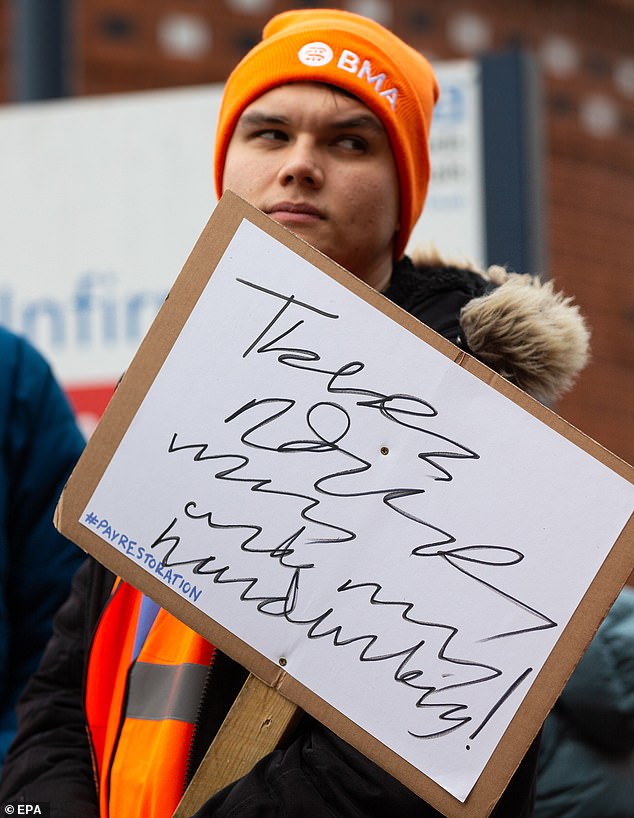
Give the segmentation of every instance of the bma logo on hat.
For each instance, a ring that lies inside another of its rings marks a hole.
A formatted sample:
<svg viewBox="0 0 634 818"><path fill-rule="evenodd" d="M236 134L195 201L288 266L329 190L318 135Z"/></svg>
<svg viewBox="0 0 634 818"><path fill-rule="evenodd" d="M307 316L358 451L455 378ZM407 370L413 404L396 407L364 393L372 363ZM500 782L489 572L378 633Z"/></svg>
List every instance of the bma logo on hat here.
<svg viewBox="0 0 634 818"><path fill-rule="evenodd" d="M326 44L322 42L312 42L303 46L298 53L298 57L301 63L307 66L314 67L324 66L331 62L334 55L332 49Z"/></svg>

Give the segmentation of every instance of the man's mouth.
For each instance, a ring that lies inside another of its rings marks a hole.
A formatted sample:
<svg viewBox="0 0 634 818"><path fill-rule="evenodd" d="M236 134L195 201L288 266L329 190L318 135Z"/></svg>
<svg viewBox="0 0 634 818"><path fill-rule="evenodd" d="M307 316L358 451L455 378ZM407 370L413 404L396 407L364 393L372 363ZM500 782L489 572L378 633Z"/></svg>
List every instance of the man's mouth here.
<svg viewBox="0 0 634 818"><path fill-rule="evenodd" d="M264 212L268 214L273 219L283 224L306 224L325 219L325 214L317 208L307 203L285 202L278 202L266 208Z"/></svg>

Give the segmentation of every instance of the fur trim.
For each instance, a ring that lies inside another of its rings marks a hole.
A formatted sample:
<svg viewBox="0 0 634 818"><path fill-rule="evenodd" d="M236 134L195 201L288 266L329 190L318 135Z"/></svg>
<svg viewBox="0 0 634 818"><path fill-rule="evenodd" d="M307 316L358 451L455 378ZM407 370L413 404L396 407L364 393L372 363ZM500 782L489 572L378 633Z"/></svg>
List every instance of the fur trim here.
<svg viewBox="0 0 634 818"><path fill-rule="evenodd" d="M460 319L467 344L474 355L524 390L543 402L551 402L568 390L588 361L590 334L577 306L572 305L571 299L555 291L552 282L541 283L540 277L505 273L505 279L491 294L472 300L463 308Z"/></svg>
<svg viewBox="0 0 634 818"><path fill-rule="evenodd" d="M502 267L493 266L484 271L463 262L460 266L478 273L497 287L492 292L469 301L461 311L460 323L467 346L473 355L525 391L544 403L550 403L570 389L578 375L588 362L590 333L585 320L571 298L555 291L553 281L543 282L539 276L511 273ZM442 263L437 252L433 251L427 255L417 254L416 263L424 265Z"/></svg>

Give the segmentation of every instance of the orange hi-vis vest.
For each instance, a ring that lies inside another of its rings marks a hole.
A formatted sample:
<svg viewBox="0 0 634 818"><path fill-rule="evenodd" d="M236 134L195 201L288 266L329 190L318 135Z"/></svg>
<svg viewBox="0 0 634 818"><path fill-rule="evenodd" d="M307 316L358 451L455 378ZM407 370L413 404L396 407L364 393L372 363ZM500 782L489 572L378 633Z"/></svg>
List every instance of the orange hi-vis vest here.
<svg viewBox="0 0 634 818"><path fill-rule="evenodd" d="M188 758L194 731L194 724L204 684L215 649L204 639L164 610L160 609L136 660L132 658L142 594L125 582L117 582L97 627L89 655L86 683L86 715L99 794L100 818L170 818L183 795Z"/></svg>

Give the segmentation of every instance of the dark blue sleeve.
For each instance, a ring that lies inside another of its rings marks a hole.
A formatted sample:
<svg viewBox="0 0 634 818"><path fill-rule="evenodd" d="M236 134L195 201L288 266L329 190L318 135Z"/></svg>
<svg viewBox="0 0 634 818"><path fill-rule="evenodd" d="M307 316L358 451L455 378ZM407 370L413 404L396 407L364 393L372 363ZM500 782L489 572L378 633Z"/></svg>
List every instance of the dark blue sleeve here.
<svg viewBox="0 0 634 818"><path fill-rule="evenodd" d="M69 405L45 360L29 343L0 328L0 547L0 765L15 730L15 705L29 677L35 670L51 632L53 616L68 594L72 577L83 559L83 552L59 534L53 526L53 513L63 486L83 448L84 442Z"/></svg>
<svg viewBox="0 0 634 818"><path fill-rule="evenodd" d="M634 753L634 588L626 586L617 598L564 689L558 703L567 720L582 739L595 745L599 751L610 753Z"/></svg>

